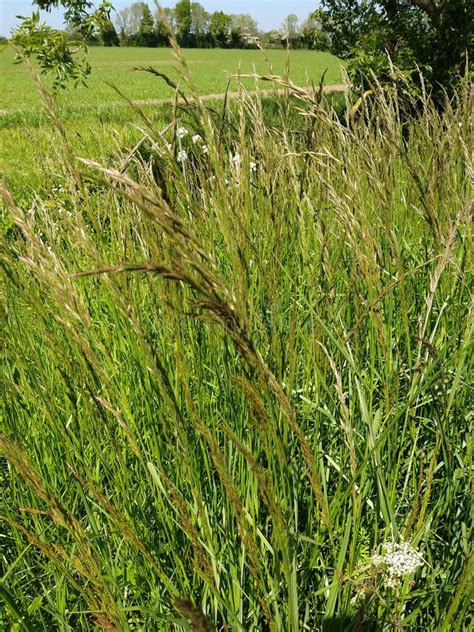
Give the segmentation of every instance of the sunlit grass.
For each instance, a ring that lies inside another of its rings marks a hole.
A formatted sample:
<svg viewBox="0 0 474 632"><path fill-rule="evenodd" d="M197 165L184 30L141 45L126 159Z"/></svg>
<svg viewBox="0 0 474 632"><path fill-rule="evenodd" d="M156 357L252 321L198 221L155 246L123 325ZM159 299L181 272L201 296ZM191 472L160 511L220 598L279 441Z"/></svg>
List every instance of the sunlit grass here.
<svg viewBox="0 0 474 632"><path fill-rule="evenodd" d="M375 629L465 630L471 580L468 495L472 413L472 203L470 187L472 132L468 91L441 115L426 102L424 114L410 122L399 116L398 103L380 93L370 109L343 121L320 105L317 94L282 100L266 111L259 96L244 96L235 106L181 108L162 126L141 118L140 144L105 152L99 162L76 160L51 103L49 139L59 155L49 191L21 208L5 188L2 248L2 446L0 511L5 524L1 540L3 621L36 630L185 630L193 620L195 630L260 630ZM391 588L374 566L372 554L391 541L408 541L424 560ZM209 148L208 155L191 138L198 133ZM189 133L178 139L176 127L186 127Z"/></svg>
<svg viewBox="0 0 474 632"><path fill-rule="evenodd" d="M136 67L151 66L168 74L175 81L179 81L179 73L176 71L171 48L114 48L92 47L89 51L88 60L93 68L87 87L80 86L76 89L67 89L59 95L59 105L68 116L85 109L111 103L116 107L123 107L120 98L109 84L117 86L128 98L136 100L156 99L173 97L173 90L163 82L153 81L143 73L134 71ZM317 84L326 70L325 81L327 85L341 83L341 60L326 52L299 50L294 51L274 50L262 52L258 50L190 49L185 51L187 62L193 74L193 79L200 94L224 93L233 74L251 71L268 72L270 62L275 73L282 74L289 62L291 78L298 83L313 82ZM6 123L2 120L5 114L14 114L18 117L41 109L41 101L26 67L13 64L14 52L9 48L0 53L0 88L2 95L0 110L0 126ZM231 81L230 89L237 89L237 82Z"/></svg>

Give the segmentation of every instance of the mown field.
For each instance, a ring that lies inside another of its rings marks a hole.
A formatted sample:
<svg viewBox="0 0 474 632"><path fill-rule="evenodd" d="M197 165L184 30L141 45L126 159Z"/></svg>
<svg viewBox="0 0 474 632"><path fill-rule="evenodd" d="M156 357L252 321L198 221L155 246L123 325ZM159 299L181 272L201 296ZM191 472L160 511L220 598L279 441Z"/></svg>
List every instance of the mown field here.
<svg viewBox="0 0 474 632"><path fill-rule="evenodd" d="M50 108L50 124L22 128L31 154L43 155L43 163L2 180L0 379L0 629L38 631L185 631L276 632L386 630L463 632L472 629L472 528L469 488L472 481L473 353L472 94L468 86L443 111L381 91L355 112L343 115L304 91L271 101L249 94L225 109L210 103L167 111L165 119L134 116L140 143L120 132L109 144L104 136L114 128L87 118L61 124L61 109ZM4 147L8 162L16 160L14 144ZM91 128L87 143L82 136L89 120Z"/></svg>
<svg viewBox="0 0 474 632"><path fill-rule="evenodd" d="M140 101L172 98L174 92L165 82L147 73L132 70L136 68L152 66L178 83L183 83L173 64L171 49L113 48L92 47L88 58L93 70L87 86L69 87L58 94L57 101L59 112L67 130L71 132L71 142L77 152L99 157L139 138L139 132L131 126L140 122L131 109L124 98ZM43 166L48 163L54 171L54 149L49 140L49 127L40 96L29 71L24 65L14 65L14 51L7 49L0 54L0 92L2 96L0 107L0 170L10 178L13 188L30 198L32 190L44 189ZM237 85L231 78L232 74L254 72L284 74L288 62L292 80L303 85L319 82L324 71L326 85L341 83L341 62L330 54L311 51L266 51L265 56L259 51L210 49L184 51L198 93L204 95L224 93L226 89L235 90ZM140 108L156 123L169 120L170 106L141 103ZM242 83L249 89L256 87L252 79ZM118 88L125 98L120 97L111 85ZM45 79L47 87L52 82Z"/></svg>

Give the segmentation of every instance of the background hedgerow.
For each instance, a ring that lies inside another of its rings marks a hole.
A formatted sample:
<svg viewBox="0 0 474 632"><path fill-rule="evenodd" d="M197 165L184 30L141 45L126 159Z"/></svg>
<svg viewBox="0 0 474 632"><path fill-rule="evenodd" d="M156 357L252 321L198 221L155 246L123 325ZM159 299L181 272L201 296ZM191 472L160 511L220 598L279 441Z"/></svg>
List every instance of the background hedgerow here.
<svg viewBox="0 0 474 632"><path fill-rule="evenodd" d="M370 111L363 106L344 120L322 105L319 92L305 93L282 79L292 97L276 101L270 117L259 97L243 92L237 104L210 108L196 100L174 109L170 122L160 129L142 113L140 142L103 162L75 158L52 99L42 91L52 124L50 140L62 149L54 191L21 208L3 184L5 230L2 238L1 513L4 526L0 541L2 620L7 629L52 630L207 630L420 629L467 629L471 578L469 496L472 408L472 189L472 99L468 88L439 113L427 99L417 120L405 120L396 97L377 93ZM412 572L387 587L380 566L386 542L409 542L418 553Z"/></svg>

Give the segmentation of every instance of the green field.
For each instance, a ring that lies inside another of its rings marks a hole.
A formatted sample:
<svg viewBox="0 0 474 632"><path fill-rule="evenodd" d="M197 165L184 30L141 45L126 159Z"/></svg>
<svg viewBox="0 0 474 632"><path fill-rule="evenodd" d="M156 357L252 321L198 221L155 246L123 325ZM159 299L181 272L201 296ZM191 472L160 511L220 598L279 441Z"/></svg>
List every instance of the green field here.
<svg viewBox="0 0 474 632"><path fill-rule="evenodd" d="M58 103L67 114L90 115L90 109L112 103L115 108L120 98L109 84L115 85L128 98L136 100L159 99L173 96L173 90L162 81L141 72L133 72L134 68L152 66L179 84L180 79L175 69L175 61L170 48L112 48L92 47L89 52L89 61L93 70L87 87L79 86L77 90L68 89L59 96ZM283 74L289 59L290 75L294 82L304 84L312 82L318 83L326 70L325 84L337 84L341 82L341 62L331 54L304 50L293 51L273 50L264 53L254 50L192 49L183 50L197 90L201 94L223 93L231 76L237 72L269 74L271 67L274 74ZM0 89L2 96L0 109L4 118L6 114L19 116L41 108L41 102L27 69L22 66L13 64L14 56L12 51L8 49L0 55ZM235 89L237 83L231 82L230 89ZM248 81L247 86L252 87L254 82Z"/></svg>
<svg viewBox="0 0 474 632"><path fill-rule="evenodd" d="M139 119L126 102L109 84L116 86L125 97L136 101L171 98L175 93L165 82L145 72L133 72L134 67L150 65L181 85L185 92L189 92L176 70L176 64L170 49L118 48L92 47L88 53L92 71L87 87L79 86L76 90L71 86L57 95L57 103L60 115L70 133L71 142L77 153L98 157L113 151L120 145L133 143L140 135L130 124L139 123ZM32 189L43 190L45 183L42 171L48 172L55 150L50 141L50 125L45 116L41 98L29 72L23 65L14 65L14 53L9 48L0 55L0 93L2 97L0 105L0 171L7 174L15 190L30 198ZM341 83L341 62L330 54L311 51L291 51L273 50L265 53L266 59L261 51L212 49L208 50L191 49L184 51L197 91L203 95L223 93L232 74L254 72L283 74L289 61L290 76L294 82L306 85L311 82L318 83L324 71L326 85ZM141 107L155 123L167 121L170 108L141 103ZM243 83L250 89L257 87L251 79ZM236 81L230 81L229 90L236 89ZM259 87L268 88L266 82Z"/></svg>
<svg viewBox="0 0 474 632"><path fill-rule="evenodd" d="M123 107L106 114L81 107L95 92L65 93L66 122L35 118L36 96L28 93L27 75L18 67L19 82L6 82L29 113L0 130L6 178L0 179L0 628L8 632L390 632L464 632L472 629L472 439L473 347L472 94L468 87L440 111L429 100L378 90L358 107L339 112L306 91L272 98L250 95L224 109L223 101L165 109L147 104L145 119ZM164 95L152 77L102 68L102 77L114 76L134 99ZM226 84L198 62L192 68L204 92ZM194 58L242 55L227 51L198 51ZM127 51L92 50L93 55L127 56ZM116 99L105 87L97 103ZM295 59L325 59L311 53L297 53ZM127 80L141 81L135 90Z"/></svg>

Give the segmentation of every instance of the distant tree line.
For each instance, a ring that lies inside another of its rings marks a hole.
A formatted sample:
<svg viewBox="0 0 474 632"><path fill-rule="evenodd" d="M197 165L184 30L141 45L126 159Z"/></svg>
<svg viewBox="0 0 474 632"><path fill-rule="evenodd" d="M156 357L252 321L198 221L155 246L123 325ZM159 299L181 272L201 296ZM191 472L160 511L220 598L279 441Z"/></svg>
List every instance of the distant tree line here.
<svg viewBox="0 0 474 632"><path fill-rule="evenodd" d="M416 96L428 89L440 104L459 84L461 77L472 78L472 60L474 56L474 13L473 0L320 0L321 4L301 24L295 14L288 15L278 30L262 32L249 14L227 14L222 11L207 12L199 2L179 0L175 6L153 14L146 2L136 2L115 14L110 0L33 0L38 10L23 19L13 32L10 40L22 54L18 57L35 56L43 72L53 73L55 86L64 86L68 79L84 82L90 70L86 55L87 45L159 47L169 45L170 30L183 47L220 48L304 48L329 51L347 61L347 69L354 85L369 93L376 77L377 84L392 89L399 85ZM61 5L69 31L61 32L46 25L40 18L39 9L48 11Z"/></svg>
<svg viewBox="0 0 474 632"><path fill-rule="evenodd" d="M267 48L303 48L323 50L330 50L330 38L324 31L322 21L318 9L310 14L306 20L299 24L297 15L291 14L286 17L280 28L267 32L260 30L254 18L248 14L228 14L222 11L207 12L200 3L189 0L179 0L173 8L164 8L161 12L157 10L153 13L146 2L138 1L112 15L110 14L93 33L89 33L87 41L89 45L149 47L164 47L169 45L169 27L172 30L180 46L190 48L256 48L261 46ZM79 38L81 33L70 29L69 34L72 39Z"/></svg>

